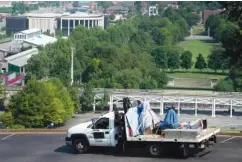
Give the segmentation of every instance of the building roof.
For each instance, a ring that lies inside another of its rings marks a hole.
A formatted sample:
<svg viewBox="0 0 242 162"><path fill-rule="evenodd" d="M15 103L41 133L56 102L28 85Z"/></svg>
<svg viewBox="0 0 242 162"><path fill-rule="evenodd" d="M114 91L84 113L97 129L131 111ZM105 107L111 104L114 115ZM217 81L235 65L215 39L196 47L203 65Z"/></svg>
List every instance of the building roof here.
<svg viewBox="0 0 242 162"><path fill-rule="evenodd" d="M61 17L62 15L62 13L27 13L26 16L29 17L37 17L42 18L40 17L48 18L52 18Z"/></svg>
<svg viewBox="0 0 242 162"><path fill-rule="evenodd" d="M9 16L5 18L7 19L27 19L27 16L19 15L17 16Z"/></svg>
<svg viewBox="0 0 242 162"><path fill-rule="evenodd" d="M88 18L97 17L101 17L104 15L102 14L96 14L84 12L75 12L77 13L69 14L71 13L66 13L61 16L63 18Z"/></svg>
<svg viewBox="0 0 242 162"><path fill-rule="evenodd" d="M26 41L26 43L38 46L44 46L50 43L53 43L57 41L57 39L53 37L42 34L41 35L34 37L24 40L25 43Z"/></svg>
<svg viewBox="0 0 242 162"><path fill-rule="evenodd" d="M37 48L33 48L28 50L27 50L16 54L5 58L6 61L11 64L19 67L22 67L27 64L27 62L32 55L34 55L38 54L38 50Z"/></svg>
<svg viewBox="0 0 242 162"><path fill-rule="evenodd" d="M3 51L8 52L10 50L11 44L11 40L1 43L0 44L0 50Z"/></svg>
<svg viewBox="0 0 242 162"><path fill-rule="evenodd" d="M33 29L24 30L19 32L19 33L28 34L35 33L36 32L40 32L40 29L36 28L31 28Z"/></svg>
<svg viewBox="0 0 242 162"><path fill-rule="evenodd" d="M130 9L127 7L125 7L119 4L112 6L107 9L109 10L113 10L117 11L120 10L124 10L128 11Z"/></svg>

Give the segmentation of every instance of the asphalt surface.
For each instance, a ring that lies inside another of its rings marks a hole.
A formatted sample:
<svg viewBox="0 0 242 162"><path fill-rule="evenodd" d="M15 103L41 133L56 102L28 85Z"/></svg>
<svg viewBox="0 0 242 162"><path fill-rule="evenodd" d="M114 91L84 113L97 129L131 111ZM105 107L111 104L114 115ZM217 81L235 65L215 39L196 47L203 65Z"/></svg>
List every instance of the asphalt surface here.
<svg viewBox="0 0 242 162"><path fill-rule="evenodd" d="M1 135L0 133L0 161L3 162L146 162L151 161L167 162L165 161L173 162L184 161L183 159L177 159L171 156L166 156L159 158L151 158L138 149L130 151L126 154L120 155L114 153L113 150L115 149L103 149L94 148L90 153L79 155L81 154L74 154L72 150L65 146L64 138L64 134L60 135L15 135L17 134ZM185 161L189 162L204 162L204 160L208 161L219 162L242 162L242 155L241 157L242 150L242 138L228 137L218 137L218 143L207 150L198 154L192 155Z"/></svg>

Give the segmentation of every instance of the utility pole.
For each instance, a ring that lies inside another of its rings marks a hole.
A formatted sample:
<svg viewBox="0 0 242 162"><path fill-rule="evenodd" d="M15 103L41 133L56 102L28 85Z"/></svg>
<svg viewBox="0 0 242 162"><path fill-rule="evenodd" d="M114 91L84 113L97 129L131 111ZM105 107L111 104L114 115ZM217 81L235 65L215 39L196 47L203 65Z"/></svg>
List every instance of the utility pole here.
<svg viewBox="0 0 242 162"><path fill-rule="evenodd" d="M74 73L73 75L74 71L73 73L74 66L73 59L74 51L73 53L74 49L72 46L71 51L71 85L72 87L74 81L73 77L74 79Z"/></svg>

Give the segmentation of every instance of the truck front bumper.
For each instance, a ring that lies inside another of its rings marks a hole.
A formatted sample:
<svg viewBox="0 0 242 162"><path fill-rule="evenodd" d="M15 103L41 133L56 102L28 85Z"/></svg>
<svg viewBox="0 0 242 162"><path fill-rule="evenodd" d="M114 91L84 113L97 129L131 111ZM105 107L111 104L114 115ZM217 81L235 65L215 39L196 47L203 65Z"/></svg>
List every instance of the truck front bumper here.
<svg viewBox="0 0 242 162"><path fill-rule="evenodd" d="M65 139L67 147L68 146L72 146L72 141L70 137L66 137Z"/></svg>

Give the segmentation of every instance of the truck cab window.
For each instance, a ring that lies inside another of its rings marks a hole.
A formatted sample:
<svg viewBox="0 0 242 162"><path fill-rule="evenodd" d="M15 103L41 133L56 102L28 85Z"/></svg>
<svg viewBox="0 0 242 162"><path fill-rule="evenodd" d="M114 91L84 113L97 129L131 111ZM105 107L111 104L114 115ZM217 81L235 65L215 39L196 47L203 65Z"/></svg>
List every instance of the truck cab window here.
<svg viewBox="0 0 242 162"><path fill-rule="evenodd" d="M95 124L95 129L109 129L109 118L100 118Z"/></svg>

